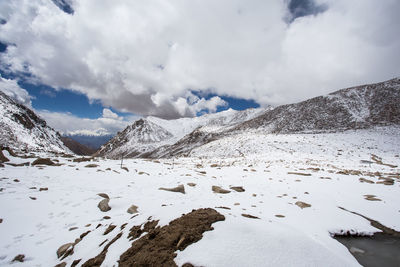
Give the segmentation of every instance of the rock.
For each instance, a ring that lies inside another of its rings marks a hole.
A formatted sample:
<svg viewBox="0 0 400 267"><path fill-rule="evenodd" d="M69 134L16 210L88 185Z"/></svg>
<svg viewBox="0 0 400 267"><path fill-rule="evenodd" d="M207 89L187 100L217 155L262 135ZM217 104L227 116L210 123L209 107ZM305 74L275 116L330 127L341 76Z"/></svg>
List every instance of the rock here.
<svg viewBox="0 0 400 267"><path fill-rule="evenodd" d="M20 182L20 180L19 179L15 179L12 181L16 182Z"/></svg>
<svg viewBox="0 0 400 267"><path fill-rule="evenodd" d="M89 164L84 167L89 168L95 168L99 166L100 165L94 164Z"/></svg>
<svg viewBox="0 0 400 267"><path fill-rule="evenodd" d="M111 217L109 216L104 216L103 219L106 220L111 219Z"/></svg>
<svg viewBox="0 0 400 267"><path fill-rule="evenodd" d="M40 188L39 191L48 191L48 188L46 187L44 188Z"/></svg>
<svg viewBox="0 0 400 267"><path fill-rule="evenodd" d="M9 160L7 157L5 157L2 151L2 149L0 149L0 162L2 163L10 161Z"/></svg>
<svg viewBox="0 0 400 267"><path fill-rule="evenodd" d="M377 182L377 184L392 185L394 184L394 179L388 178L384 178L382 177L378 179L381 180Z"/></svg>
<svg viewBox="0 0 400 267"><path fill-rule="evenodd" d="M111 208L108 204L109 203L109 199L104 199L100 201L98 205L98 207L102 212L106 212L112 209Z"/></svg>
<svg viewBox="0 0 400 267"><path fill-rule="evenodd" d="M106 235L112 231L116 228L116 225L111 225L113 224L109 225L108 227L103 234L104 235Z"/></svg>
<svg viewBox="0 0 400 267"><path fill-rule="evenodd" d="M212 191L215 193L226 194L231 192L231 191L224 189L220 188L222 187L216 186L212 186Z"/></svg>
<svg viewBox="0 0 400 267"><path fill-rule="evenodd" d="M67 251L72 247L73 247L74 243L67 243L63 245L59 247L59 248L56 253L57 253L57 257L60 258L65 255Z"/></svg>
<svg viewBox="0 0 400 267"><path fill-rule="evenodd" d="M38 199L35 197L30 197L30 199L34 200Z"/></svg>
<svg viewBox="0 0 400 267"><path fill-rule="evenodd" d="M275 216L275 217L282 218L286 217L283 215L278 214L276 215Z"/></svg>
<svg viewBox="0 0 400 267"><path fill-rule="evenodd" d="M378 198L374 195L364 195L365 199L371 201L380 201L382 200Z"/></svg>
<svg viewBox="0 0 400 267"><path fill-rule="evenodd" d="M307 203L300 201L298 201L294 204L300 207L301 209L311 207L311 205Z"/></svg>
<svg viewBox="0 0 400 267"><path fill-rule="evenodd" d="M61 262L63 263L60 263L54 266L55 267L66 267L67 264L65 262Z"/></svg>
<svg viewBox="0 0 400 267"><path fill-rule="evenodd" d="M194 187L196 186L196 183L190 183L192 182L186 184L189 186Z"/></svg>
<svg viewBox="0 0 400 267"><path fill-rule="evenodd" d="M129 172L129 169L126 167L122 167L120 168L126 171Z"/></svg>
<svg viewBox="0 0 400 267"><path fill-rule="evenodd" d="M73 227L69 228L69 231L72 231L78 229L78 227Z"/></svg>
<svg viewBox="0 0 400 267"><path fill-rule="evenodd" d="M248 214L240 214L244 217L254 219L261 219L259 217Z"/></svg>
<svg viewBox="0 0 400 267"><path fill-rule="evenodd" d="M16 261L20 262L24 262L25 255L21 254L20 254L16 256L15 256L13 260L12 261L12 262L16 262Z"/></svg>
<svg viewBox="0 0 400 267"><path fill-rule="evenodd" d="M56 164L48 158L38 158L31 163L32 166L39 165L47 165L52 166Z"/></svg>
<svg viewBox="0 0 400 267"><path fill-rule="evenodd" d="M2 221L4 220L0 218L0 223L4 222Z"/></svg>
<svg viewBox="0 0 400 267"><path fill-rule="evenodd" d="M288 174L298 175L305 176L311 176L311 174L307 173L293 172L288 172Z"/></svg>
<svg viewBox="0 0 400 267"><path fill-rule="evenodd" d="M185 194L185 190L184 185L179 185L179 186L172 188L164 188L162 187L158 189L161 190L173 192L177 192Z"/></svg>
<svg viewBox="0 0 400 267"><path fill-rule="evenodd" d="M105 193L98 193L97 195L106 199L109 199L109 196Z"/></svg>
<svg viewBox="0 0 400 267"><path fill-rule="evenodd" d="M134 205L132 205L128 208L127 212L130 214L133 214L138 213L138 207Z"/></svg>
<svg viewBox="0 0 400 267"><path fill-rule="evenodd" d="M241 186L232 186L234 187L230 187L230 189L235 190L237 192L245 192L245 189Z"/></svg>

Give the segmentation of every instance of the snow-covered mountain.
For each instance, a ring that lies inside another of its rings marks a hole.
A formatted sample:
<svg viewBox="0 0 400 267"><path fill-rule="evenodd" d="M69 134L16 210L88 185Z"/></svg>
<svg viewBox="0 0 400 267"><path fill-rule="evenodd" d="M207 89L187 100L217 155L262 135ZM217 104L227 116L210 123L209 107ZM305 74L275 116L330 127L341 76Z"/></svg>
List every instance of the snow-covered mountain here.
<svg viewBox="0 0 400 267"><path fill-rule="evenodd" d="M40 118L30 109L14 100L2 92L0 90L0 146L5 146L20 151L41 151L64 152L70 153L70 150L61 141L59 133L47 125L45 121Z"/></svg>
<svg viewBox="0 0 400 267"><path fill-rule="evenodd" d="M297 103L279 106L275 108L267 109L256 117L227 128L219 128L214 131L207 131L208 127L198 128L174 144L168 147L161 147L145 156L153 158L180 156L190 156L193 150L206 144L220 139L229 138L229 142L222 142L224 147L217 146L213 148L229 151L240 146L241 138L245 134L254 133L255 135L266 134L310 132L314 133L321 132L334 132L352 129L363 129L376 126L400 124L400 77L391 80L379 83L354 87L340 90L324 96L317 97Z"/></svg>
<svg viewBox="0 0 400 267"><path fill-rule="evenodd" d="M104 156L112 158L118 158L122 156L127 157L147 157L147 155L157 149L163 147L167 150L172 145L182 140L194 132L211 133L224 131L242 122L255 117L265 111L265 109L250 109L243 111L237 111L230 109L222 112L191 118L182 118L174 120L167 120L151 116L137 121L118 134L101 148L96 154L98 156Z"/></svg>
<svg viewBox="0 0 400 267"><path fill-rule="evenodd" d="M341 130L367 128L377 125L400 124L400 78L395 78L384 82L373 84L358 86L340 90L324 96L317 97L301 102L293 104L278 106L272 110L268 111L254 119L240 125L234 129L240 131L251 129L260 129L265 132L276 133L286 133L303 132L336 131Z"/></svg>

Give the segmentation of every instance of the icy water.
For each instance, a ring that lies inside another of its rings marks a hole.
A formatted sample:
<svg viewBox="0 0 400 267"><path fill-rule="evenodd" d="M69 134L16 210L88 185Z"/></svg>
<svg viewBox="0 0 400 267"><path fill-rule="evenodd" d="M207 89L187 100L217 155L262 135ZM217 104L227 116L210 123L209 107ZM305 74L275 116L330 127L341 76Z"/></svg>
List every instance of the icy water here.
<svg viewBox="0 0 400 267"><path fill-rule="evenodd" d="M341 243L347 247L351 253L357 260L360 264L367 267L372 266L391 266L400 267L400 237L394 237L394 236L382 233L377 233L370 237L337 236L333 237Z"/></svg>

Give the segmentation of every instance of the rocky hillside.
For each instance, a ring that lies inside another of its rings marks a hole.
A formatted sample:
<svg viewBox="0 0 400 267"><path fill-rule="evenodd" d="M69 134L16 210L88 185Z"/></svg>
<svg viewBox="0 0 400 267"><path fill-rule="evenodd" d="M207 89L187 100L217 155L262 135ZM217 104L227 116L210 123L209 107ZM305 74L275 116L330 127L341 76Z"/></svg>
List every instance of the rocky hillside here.
<svg viewBox="0 0 400 267"><path fill-rule="evenodd" d="M241 131L251 129L261 129L266 132L273 133L314 132L327 131L334 131L352 129L368 128L377 125L400 124L400 78L396 78L385 82L354 87L340 90L330 94L313 98L299 103L279 106L274 109L267 112L254 119L244 123L234 129Z"/></svg>
<svg viewBox="0 0 400 267"><path fill-rule="evenodd" d="M41 151L64 152L70 152L68 148L64 146L58 133L47 125L45 121L38 117L32 110L17 102L0 91L0 146L8 147L18 151Z"/></svg>
<svg viewBox="0 0 400 267"><path fill-rule="evenodd" d="M93 154L97 151L96 150L91 148L72 139L68 137L63 136L61 139L65 146L69 148L72 152L78 155L88 156Z"/></svg>

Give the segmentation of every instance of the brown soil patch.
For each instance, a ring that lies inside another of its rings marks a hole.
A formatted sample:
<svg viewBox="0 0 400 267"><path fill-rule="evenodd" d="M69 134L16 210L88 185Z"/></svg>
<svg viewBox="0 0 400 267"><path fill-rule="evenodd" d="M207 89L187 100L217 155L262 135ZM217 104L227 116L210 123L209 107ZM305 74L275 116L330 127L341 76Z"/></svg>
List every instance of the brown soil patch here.
<svg viewBox="0 0 400 267"><path fill-rule="evenodd" d="M87 158L83 157L81 158L77 158L73 159L73 162L87 162L92 160L92 158Z"/></svg>
<svg viewBox="0 0 400 267"><path fill-rule="evenodd" d="M377 184L392 185L394 184L394 179L388 178L384 178L382 177L378 179L381 180L377 182Z"/></svg>
<svg viewBox="0 0 400 267"><path fill-rule="evenodd" d="M106 235L112 231L116 228L116 225L111 225L113 224L109 225L108 227L103 234L104 235Z"/></svg>
<svg viewBox="0 0 400 267"><path fill-rule="evenodd" d="M100 165L94 164L89 164L84 167L89 168L95 168L99 166Z"/></svg>
<svg viewBox="0 0 400 267"><path fill-rule="evenodd" d="M195 210L179 218L172 221L167 225L162 227L158 227L153 230L133 243L131 248L121 255L119 262L119 267L130 266L177 266L174 261L176 255L175 250L183 250L189 245L198 241L202 238L202 234L206 231L212 230L211 225L216 222L225 220L225 217L213 209L208 208Z"/></svg>
<svg viewBox="0 0 400 267"><path fill-rule="evenodd" d="M31 163L32 166L39 165L47 165L52 166L56 164L48 158L38 158Z"/></svg>
<svg viewBox="0 0 400 267"><path fill-rule="evenodd" d="M224 189L220 188L222 187L216 186L212 186L212 191L216 193L225 194L230 193L231 191Z"/></svg>
<svg viewBox="0 0 400 267"><path fill-rule="evenodd" d="M288 172L288 174L298 175L303 176L311 176L311 174L307 173L293 172Z"/></svg>
<svg viewBox="0 0 400 267"><path fill-rule="evenodd" d="M185 194L185 190L184 185L179 185L179 186L172 188L164 188L162 187L158 189L161 190L173 192L177 192Z"/></svg>
<svg viewBox="0 0 400 267"><path fill-rule="evenodd" d="M294 204L300 207L301 209L306 208L312 207L310 206L312 205L301 201L298 201Z"/></svg>
<svg viewBox="0 0 400 267"><path fill-rule="evenodd" d="M359 181L362 183L366 182L364 183L374 184L374 181L364 178L359 178Z"/></svg>
<svg viewBox="0 0 400 267"><path fill-rule="evenodd" d="M240 214L244 217L254 219L261 219L259 217L248 214Z"/></svg>
<svg viewBox="0 0 400 267"><path fill-rule="evenodd" d="M82 267L100 267L104 260L108 251L108 248L116 241L122 236L122 232L118 234L103 248L103 249L101 253L95 257L90 259L83 264L82 263Z"/></svg>
<svg viewBox="0 0 400 267"><path fill-rule="evenodd" d="M374 195L364 195L364 197L366 200L373 201L380 201L382 200L378 198Z"/></svg>

